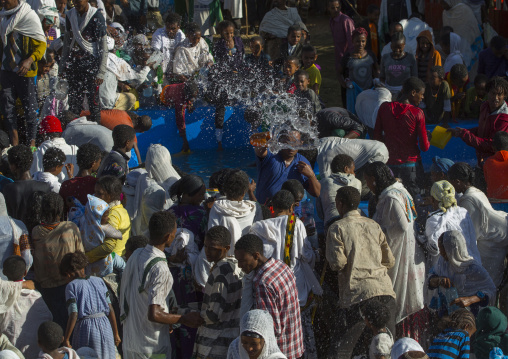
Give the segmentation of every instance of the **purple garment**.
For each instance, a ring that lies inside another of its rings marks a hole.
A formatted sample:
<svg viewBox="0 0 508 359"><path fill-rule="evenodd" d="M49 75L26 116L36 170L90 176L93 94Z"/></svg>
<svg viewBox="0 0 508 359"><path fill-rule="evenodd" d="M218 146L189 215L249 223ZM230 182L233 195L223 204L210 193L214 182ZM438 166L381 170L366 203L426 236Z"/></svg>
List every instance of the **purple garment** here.
<svg viewBox="0 0 508 359"><path fill-rule="evenodd" d="M217 63L223 64L229 67L233 70L238 71L243 67L244 63L244 46L242 41L240 37L234 37L234 41L235 47L230 50L226 44L226 41L222 38L215 42L213 50L215 59Z"/></svg>
<svg viewBox="0 0 508 359"><path fill-rule="evenodd" d="M491 48L487 48L479 53L479 59L478 74L485 74L489 78L495 76L499 76L503 77L507 76L508 65L508 61L504 56L498 57L494 55Z"/></svg>
<svg viewBox="0 0 508 359"><path fill-rule="evenodd" d="M53 28L49 29L46 33L45 32L47 45L48 49L49 47L53 41L55 41L57 38L57 33L55 29L55 28L51 27Z"/></svg>
<svg viewBox="0 0 508 359"><path fill-rule="evenodd" d="M334 43L335 49L335 66L337 70L342 58L346 52L353 52L352 37L352 33L355 29L354 22L351 18L341 12L339 15L332 19L330 19L330 26Z"/></svg>

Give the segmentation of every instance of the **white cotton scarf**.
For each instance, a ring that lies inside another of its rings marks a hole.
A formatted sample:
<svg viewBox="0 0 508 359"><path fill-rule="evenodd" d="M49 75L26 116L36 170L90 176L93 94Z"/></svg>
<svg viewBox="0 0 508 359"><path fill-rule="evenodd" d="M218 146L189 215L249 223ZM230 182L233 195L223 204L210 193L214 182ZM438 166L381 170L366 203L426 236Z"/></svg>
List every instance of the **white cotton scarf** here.
<svg viewBox="0 0 508 359"><path fill-rule="evenodd" d="M42 41L46 42L46 38L39 18L38 16L27 3L23 1L16 8L9 10L4 10L0 11L0 32L2 41L4 45L7 44L7 38L10 33L15 32L34 39L38 41Z"/></svg>
<svg viewBox="0 0 508 359"><path fill-rule="evenodd" d="M393 346L391 352L391 359L398 359L404 354L410 351L424 352L424 351L420 344L413 339L409 338L400 338Z"/></svg>
<svg viewBox="0 0 508 359"><path fill-rule="evenodd" d="M199 250L195 243L194 238L194 234L190 231L186 229L182 228L178 228L175 238L171 244L170 247L165 250L170 256L176 255L179 250L185 249L185 253L187 256L187 260L182 263L170 263L171 265L180 267L181 268L185 268L189 264L194 267L196 260L199 255Z"/></svg>
<svg viewBox="0 0 508 359"><path fill-rule="evenodd" d="M83 38L81 33L88 24L91 19L98 10L90 5L89 4L87 13L80 27L78 24L78 14L76 8L73 8L67 12L71 25L73 37L70 47L71 49L73 46L76 41L82 49L95 57L99 56L98 55L98 51L94 51L94 45Z"/></svg>

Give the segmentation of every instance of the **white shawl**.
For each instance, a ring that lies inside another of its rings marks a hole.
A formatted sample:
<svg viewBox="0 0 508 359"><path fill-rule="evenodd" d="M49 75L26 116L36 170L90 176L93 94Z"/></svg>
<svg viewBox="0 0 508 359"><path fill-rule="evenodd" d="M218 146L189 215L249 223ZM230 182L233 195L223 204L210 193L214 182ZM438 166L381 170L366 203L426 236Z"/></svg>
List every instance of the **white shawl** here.
<svg viewBox="0 0 508 359"><path fill-rule="evenodd" d="M209 62L213 62L213 57L209 52L209 48L205 40L201 38L199 43L194 47L190 47L190 42L187 37L180 46L176 49L173 61L173 72L178 75L184 75L188 76L192 75L203 67Z"/></svg>
<svg viewBox="0 0 508 359"><path fill-rule="evenodd" d="M194 234L190 231L186 229L182 228L178 228L175 238L168 249L167 247L165 251L171 256L176 255L179 250L185 249L185 253L187 256L187 260L182 263L170 263L170 265L177 266L183 268L188 264L193 268L197 259L199 255L199 251L197 246L194 240Z"/></svg>
<svg viewBox="0 0 508 359"><path fill-rule="evenodd" d="M72 8L72 9L68 11L66 16L68 16L71 23L73 38L69 48L73 48L75 42L78 42L79 46L84 50L95 57L99 56L98 55L98 51L94 49L93 44L87 41L83 38L81 33L95 14L98 9L93 7L89 4L87 13L80 27L78 24L78 14L76 8Z"/></svg>
<svg viewBox="0 0 508 359"><path fill-rule="evenodd" d="M461 37L451 31L450 36L450 54L446 58L444 65L444 70L447 74L455 64L465 64L465 62L461 50Z"/></svg>
<svg viewBox="0 0 508 359"><path fill-rule="evenodd" d="M141 70L137 71L130 66L126 61L120 58L113 53L108 53L107 65L107 69L115 75L118 81L132 81L134 85L142 84L146 79L146 77L150 70L149 66L141 67Z"/></svg>
<svg viewBox="0 0 508 359"><path fill-rule="evenodd" d="M11 282L0 279L0 315L5 313L15 304L19 297L21 293L22 289L22 282Z"/></svg>
<svg viewBox="0 0 508 359"><path fill-rule="evenodd" d="M46 39L39 17L26 2L22 1L16 8L9 10L4 10L0 11L0 34L3 45L7 44L7 38L10 33L15 32L34 39L38 41L42 41L46 42Z"/></svg>

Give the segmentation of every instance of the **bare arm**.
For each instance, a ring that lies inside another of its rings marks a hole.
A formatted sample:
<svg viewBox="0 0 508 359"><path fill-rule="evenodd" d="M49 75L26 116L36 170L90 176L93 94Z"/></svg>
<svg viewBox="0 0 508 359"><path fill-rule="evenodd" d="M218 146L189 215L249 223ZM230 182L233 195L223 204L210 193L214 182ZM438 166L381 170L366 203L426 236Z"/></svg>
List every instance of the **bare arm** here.
<svg viewBox="0 0 508 359"><path fill-rule="evenodd" d="M134 142L134 146L133 147L135 152L138 159L138 163L141 164L143 163L140 152L139 151L137 142Z"/></svg>
<svg viewBox="0 0 508 359"><path fill-rule="evenodd" d="M203 320L198 312L191 312L185 315L171 314L165 312L160 305L153 304L149 306L148 316L148 320L152 322L164 324L173 324L180 323L184 325L192 328L196 328L200 326L203 322Z"/></svg>
<svg viewBox="0 0 508 359"><path fill-rule="evenodd" d="M65 333L64 337L64 341L63 344L65 347L72 348L71 344L70 343L70 338L71 336L77 321L78 316L78 312L72 312L69 316Z"/></svg>
<svg viewBox="0 0 508 359"><path fill-rule="evenodd" d="M118 330L116 319L114 312L114 310L111 304L109 304L109 311L108 318L109 320L113 331L115 344L117 346L120 344L121 340Z"/></svg>

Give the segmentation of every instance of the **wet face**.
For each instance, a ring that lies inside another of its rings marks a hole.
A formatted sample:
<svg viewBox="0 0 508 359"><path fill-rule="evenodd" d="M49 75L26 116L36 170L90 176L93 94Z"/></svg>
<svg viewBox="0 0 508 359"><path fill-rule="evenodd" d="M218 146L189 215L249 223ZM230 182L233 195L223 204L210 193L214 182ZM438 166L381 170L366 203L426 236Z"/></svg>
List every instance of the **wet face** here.
<svg viewBox="0 0 508 359"><path fill-rule="evenodd" d="M112 198L110 194L105 191L103 187L98 184L96 184L94 190L94 196L101 199L106 202L109 203L112 201Z"/></svg>
<svg viewBox="0 0 508 359"><path fill-rule="evenodd" d="M188 35L189 40L191 47L194 47L198 45L201 39L201 32L199 31L197 31L193 33Z"/></svg>
<svg viewBox="0 0 508 359"><path fill-rule="evenodd" d="M487 96L486 86L486 82L482 82L477 84L475 82L475 87L477 95L480 98L485 98L486 94Z"/></svg>
<svg viewBox="0 0 508 359"><path fill-rule="evenodd" d="M19 5L19 0L0 0L0 7L1 5L4 9L5 10L10 10L14 8Z"/></svg>
<svg viewBox="0 0 508 359"><path fill-rule="evenodd" d="M440 86L443 80L442 80L436 72L432 72L431 74L430 83L432 87L436 88Z"/></svg>
<svg viewBox="0 0 508 359"><path fill-rule="evenodd" d="M410 96L408 96L408 99L411 105L416 106L417 106L423 101L425 89L423 88L418 91L414 90L412 91Z"/></svg>
<svg viewBox="0 0 508 359"><path fill-rule="evenodd" d="M353 44L354 50L355 52L360 53L364 51L366 45L367 39L365 35L358 35L353 38Z"/></svg>
<svg viewBox="0 0 508 359"><path fill-rule="evenodd" d="M332 1L334 2L329 2L328 7L328 9L332 18L333 18L339 15L341 10L341 6L339 1Z"/></svg>
<svg viewBox="0 0 508 359"><path fill-rule="evenodd" d="M490 111L494 111L500 108L505 101L506 99L507 94L503 92L504 91L500 88L492 88L488 93L487 101L488 101L490 109Z"/></svg>
<svg viewBox="0 0 508 359"><path fill-rule="evenodd" d="M87 11L89 5L88 0L74 0L73 2L77 11L81 14Z"/></svg>
<svg viewBox="0 0 508 359"><path fill-rule="evenodd" d="M204 248L206 257L209 262L214 263L215 263L226 257L229 246L227 247L223 247L221 246L217 243L212 241L206 236L205 235Z"/></svg>
<svg viewBox="0 0 508 359"><path fill-rule="evenodd" d="M291 46L295 46L298 42L299 43L302 36L302 31L298 30L300 31L293 31L288 34L287 38L288 42Z"/></svg>
<svg viewBox="0 0 508 359"><path fill-rule="evenodd" d="M235 250L234 252L239 266L245 274L248 274L255 270L259 263L259 258L258 254L253 255L244 251L245 250Z"/></svg>
<svg viewBox="0 0 508 359"><path fill-rule="evenodd" d="M222 30L221 34L222 38L228 42L233 41L234 35L234 30L235 30L233 26L230 26Z"/></svg>
<svg viewBox="0 0 508 359"><path fill-rule="evenodd" d="M304 75L300 75L296 78L295 82L295 86L296 84L298 90L302 91L307 90L309 83L310 82L308 77Z"/></svg>
<svg viewBox="0 0 508 359"><path fill-rule="evenodd" d="M314 63L316 61L317 57L316 53L312 52L304 52L302 55L302 61L305 68L307 68L311 67Z"/></svg>
<svg viewBox="0 0 508 359"><path fill-rule="evenodd" d="M401 41L397 42L392 42L391 44L392 56L394 59L398 59L404 56L405 41Z"/></svg>
<svg viewBox="0 0 508 359"><path fill-rule="evenodd" d="M250 44L250 49L252 54L257 57L260 56L261 52L263 49L263 47L260 41L258 40L254 41L251 41Z"/></svg>
<svg viewBox="0 0 508 359"><path fill-rule="evenodd" d="M298 71L299 67L294 61L286 61L284 64L283 72L287 77L291 77L292 76Z"/></svg>
<svg viewBox="0 0 508 359"><path fill-rule="evenodd" d="M248 354L249 358L253 359L257 359L260 355L263 349L264 345L264 339L262 338L254 338L246 336L241 336L241 342L242 346Z"/></svg>
<svg viewBox="0 0 508 359"><path fill-rule="evenodd" d="M167 35L170 39L174 39L180 27L178 23L166 23L165 26Z"/></svg>
<svg viewBox="0 0 508 359"><path fill-rule="evenodd" d="M426 54L430 51L431 47L431 43L429 42L427 38L423 37L419 37L421 38L418 38L418 42L420 50L425 54Z"/></svg>
<svg viewBox="0 0 508 359"><path fill-rule="evenodd" d="M301 135L298 131L294 131L289 135L280 136L279 141L282 144L288 144L294 146L298 146L302 144L301 139ZM280 155L281 153L282 158L287 159L292 158L296 155L298 151L293 149L287 148L288 149L284 149L280 150Z"/></svg>

